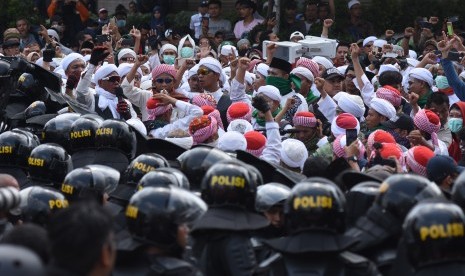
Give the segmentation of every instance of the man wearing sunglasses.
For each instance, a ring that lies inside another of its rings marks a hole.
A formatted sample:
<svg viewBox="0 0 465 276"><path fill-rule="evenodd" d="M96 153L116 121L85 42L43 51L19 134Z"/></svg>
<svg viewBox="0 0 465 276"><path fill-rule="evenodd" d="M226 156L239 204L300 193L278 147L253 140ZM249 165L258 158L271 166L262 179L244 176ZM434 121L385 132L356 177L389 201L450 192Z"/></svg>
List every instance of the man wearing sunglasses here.
<svg viewBox="0 0 465 276"><path fill-rule="evenodd" d="M91 112L95 112L103 118L106 119L110 119L114 118L127 120L132 118L137 119L137 115L129 101L122 98L122 90L120 86L121 79L117 72L117 67L113 64L107 64L100 67L95 73L94 78L96 95L92 94L89 89L91 82L92 75L97 67L110 53L105 47L95 47L92 52L88 68L82 79L79 82L76 89L77 93L77 101L87 107ZM121 91L121 95L119 95L118 91Z"/></svg>

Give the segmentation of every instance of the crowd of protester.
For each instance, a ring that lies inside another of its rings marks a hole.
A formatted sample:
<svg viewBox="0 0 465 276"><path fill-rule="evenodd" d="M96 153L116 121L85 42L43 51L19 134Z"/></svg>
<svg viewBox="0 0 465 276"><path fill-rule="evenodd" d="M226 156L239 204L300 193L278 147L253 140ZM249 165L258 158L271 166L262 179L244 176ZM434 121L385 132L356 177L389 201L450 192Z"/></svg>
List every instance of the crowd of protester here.
<svg viewBox="0 0 465 276"><path fill-rule="evenodd" d="M352 0L344 4L348 19L335 18L335 1L321 2L283 1L279 21L272 9L263 17L253 0L239 0L234 4L240 21L232 22L222 17L222 1L202 0L186 28L174 28L166 19L170 4L146 5L146 1L130 2L128 8L118 4L113 14L89 0L52 0L48 6L37 0L34 8L49 19L49 25L33 28L27 18L18 18L16 25L3 31L0 61L1 105L0 166L0 275L432 275L435 270L460 276L465 270L465 172L465 128L463 124L465 113L465 31L461 18L414 18L400 35L388 29L378 38L372 24L364 19L360 1ZM308 35L338 42L332 56L304 55L291 62L278 55L281 41L302 42ZM133 27L127 24L128 16L137 16L151 10L150 20Z"/></svg>

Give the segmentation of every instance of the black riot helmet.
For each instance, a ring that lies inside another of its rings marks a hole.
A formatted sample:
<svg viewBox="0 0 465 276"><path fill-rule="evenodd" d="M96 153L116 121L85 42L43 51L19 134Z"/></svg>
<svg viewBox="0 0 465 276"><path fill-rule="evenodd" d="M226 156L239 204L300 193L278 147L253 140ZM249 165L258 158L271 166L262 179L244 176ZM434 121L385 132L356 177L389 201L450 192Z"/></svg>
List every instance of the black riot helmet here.
<svg viewBox="0 0 465 276"><path fill-rule="evenodd" d="M34 223L41 226L45 226L48 222L52 214L61 209L66 208L69 206L68 202L64 195L57 191L46 187L37 186L33 186L24 189L20 191L20 195L21 201L20 206L22 220L25 222L29 222Z"/></svg>
<svg viewBox="0 0 465 276"><path fill-rule="evenodd" d="M222 161L223 164L235 164L239 166L246 168L249 174L251 181L255 183L254 184L256 187L260 186L264 184L262 175L260 171L255 167L240 160L236 159L232 159L228 160Z"/></svg>
<svg viewBox="0 0 465 276"><path fill-rule="evenodd" d="M44 95L46 94L46 91L39 85L39 81L35 79L33 75L29 73L24 73L18 78L16 90L21 94L19 95L35 100L42 100Z"/></svg>
<svg viewBox="0 0 465 276"><path fill-rule="evenodd" d="M108 119L103 122L100 127L96 132L96 137L95 139L97 148L109 148L119 150L125 154L130 161L135 157L137 146L136 136L133 129L125 122L120 120L114 119Z"/></svg>
<svg viewBox="0 0 465 276"><path fill-rule="evenodd" d="M168 167L170 166L167 160L162 156L158 154L154 153L145 153L147 154L142 154L138 156L130 163L128 167L124 173L124 182L131 185L137 185L143 176L149 172L156 170L163 167Z"/></svg>
<svg viewBox="0 0 465 276"><path fill-rule="evenodd" d="M148 173L143 176L139 182L138 187L137 185L137 190L148 187L168 187L171 185L182 188L181 187L182 183L180 183L178 177L177 179L176 175L170 172L156 170Z"/></svg>
<svg viewBox="0 0 465 276"><path fill-rule="evenodd" d="M97 203L104 204L104 195L112 192L118 184L120 176L120 173L116 170L107 166L101 165L89 165L75 169L66 175L60 190L70 202L89 200L95 200Z"/></svg>
<svg viewBox="0 0 465 276"><path fill-rule="evenodd" d="M96 120L81 117L72 123L69 133L70 148L72 152L76 152L80 150L89 149L95 148L95 138L96 132L100 125L98 121Z"/></svg>
<svg viewBox="0 0 465 276"><path fill-rule="evenodd" d="M255 202L255 207L256 211L260 212L264 212L275 206L279 206L283 207L286 200L290 194L291 190L290 188L280 183L272 182L264 185L258 186L257 191Z"/></svg>
<svg viewBox="0 0 465 276"><path fill-rule="evenodd" d="M451 196L451 200L462 208L462 210L465 210L465 172L462 172L456 179L452 187Z"/></svg>
<svg viewBox="0 0 465 276"><path fill-rule="evenodd" d="M49 144L42 144L33 149L28 159L28 166L30 178L37 181L53 184L58 190L65 177L72 169L72 162L71 158L67 153L65 149L59 145L51 143Z"/></svg>
<svg viewBox="0 0 465 276"><path fill-rule="evenodd" d="M172 254L181 254L183 249L177 242L178 227L183 224L189 224L193 223L204 214L207 208L205 203L192 193L183 189L171 186L172 187L147 187L135 193L131 198L125 213L128 230L135 241L141 245L150 245L167 251Z"/></svg>
<svg viewBox="0 0 465 276"><path fill-rule="evenodd" d="M43 143L55 143L60 145L65 148L67 152L71 152L70 149L70 132L72 124L81 116L77 113L66 113L57 116L46 123L42 135L42 139Z"/></svg>
<svg viewBox="0 0 465 276"><path fill-rule="evenodd" d="M294 232L307 229L312 230L324 230L336 233L343 233L345 226L345 197L341 190L334 184L304 181L297 184L293 187L289 196L285 203L284 212L288 229L291 233Z"/></svg>
<svg viewBox="0 0 465 276"><path fill-rule="evenodd" d="M46 114L46 106L44 102L42 101L35 101L32 103L25 109L24 114L25 120L27 120L33 117L34 117Z"/></svg>
<svg viewBox="0 0 465 276"><path fill-rule="evenodd" d="M461 208L455 204L444 200L439 200L426 200L418 204L410 211L405 220L403 226L403 239L407 249L407 253L410 263L416 268L437 263L441 263L453 261L465 261L465 216Z"/></svg>
<svg viewBox="0 0 465 276"><path fill-rule="evenodd" d="M415 204L424 199L442 197L442 193L436 184L430 181L426 178L418 175L408 174L397 174L389 177L382 183L379 189L380 193L376 198L375 202L384 212L388 212L401 221L403 221L408 213Z"/></svg>
<svg viewBox="0 0 465 276"><path fill-rule="evenodd" d="M245 208L252 210L254 208L254 204L257 187L254 181L252 181L249 173L245 167L242 167L236 164L231 164L220 162L210 167L203 178L201 186L201 198L210 206L220 207L223 206L231 206Z"/></svg>
<svg viewBox="0 0 465 276"><path fill-rule="evenodd" d="M188 179L184 173L179 170L175 168L167 167L161 167L163 168L158 168L157 171L170 173L174 175L176 177L179 184L178 186L184 189L189 190L190 190L190 184Z"/></svg>
<svg viewBox="0 0 465 276"><path fill-rule="evenodd" d="M28 168L28 158L32 150L38 145L36 140L34 138L33 134L28 135L26 131L19 130L15 129L15 130L5 132L0 134L0 165L5 166L17 167L24 168Z"/></svg>
<svg viewBox="0 0 465 276"><path fill-rule="evenodd" d="M42 276L46 275L44 267L40 258L32 251L26 248L25 247L7 244L0 244L0 275L4 275L7 276L11 275L20 276Z"/></svg>
<svg viewBox="0 0 465 276"><path fill-rule="evenodd" d="M379 188L381 184L377 182L371 181L366 181L358 184L351 188L346 194L346 221L348 227L352 225L356 222L359 217L363 216L366 212L372 205L376 198L380 194Z"/></svg>
<svg viewBox="0 0 465 276"><path fill-rule="evenodd" d="M180 155L178 159L181 165L181 171L186 175L189 180L191 186L191 190L199 190L202 179L209 168L215 164L221 161L226 160L231 160L232 157L220 150L213 148L200 146L189 150Z"/></svg>
<svg viewBox="0 0 465 276"><path fill-rule="evenodd" d="M9 78L10 74L10 63L7 62L3 60L0 60L0 78L3 77Z"/></svg>

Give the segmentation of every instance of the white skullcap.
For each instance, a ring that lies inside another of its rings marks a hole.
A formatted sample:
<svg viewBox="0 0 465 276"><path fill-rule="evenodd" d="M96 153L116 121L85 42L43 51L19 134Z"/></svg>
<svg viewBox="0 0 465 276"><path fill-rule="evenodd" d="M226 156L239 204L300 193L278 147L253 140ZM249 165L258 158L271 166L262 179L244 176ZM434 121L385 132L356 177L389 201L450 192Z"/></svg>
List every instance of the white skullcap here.
<svg viewBox="0 0 465 276"><path fill-rule="evenodd" d="M424 68L415 68L411 70L409 74L409 77L413 78L426 82L431 88L433 85L433 77L430 71Z"/></svg>
<svg viewBox="0 0 465 276"><path fill-rule="evenodd" d="M346 71L348 67L348 65L342 65L344 66L340 66L336 68L340 73L341 75L345 75L346 73Z"/></svg>
<svg viewBox="0 0 465 276"><path fill-rule="evenodd" d="M141 65L141 68L143 66L147 68L147 70L148 68L150 72L151 70L151 66L149 61L147 61L147 62Z"/></svg>
<svg viewBox="0 0 465 276"><path fill-rule="evenodd" d="M199 73L197 73L199 66L197 63L195 66L193 66L190 70L189 68L188 74L188 78L192 78L191 77L196 75Z"/></svg>
<svg viewBox="0 0 465 276"><path fill-rule="evenodd" d="M290 138L285 140L281 144L282 146L280 151L281 161L288 166L292 168L298 168L303 169L304 164L308 157L308 152L304 144L300 141L295 139Z"/></svg>
<svg viewBox="0 0 465 276"><path fill-rule="evenodd" d="M204 66L213 71L216 73L220 74L220 80L224 85L226 80L224 73L223 75L223 70L221 65L219 61L216 59L212 57L206 57L201 59L198 65L200 66Z"/></svg>
<svg viewBox="0 0 465 276"><path fill-rule="evenodd" d="M227 132L234 131L244 134L247 132L252 131L254 130L252 125L251 124L251 123L246 120L242 119L234 119L234 120L230 122L227 128Z"/></svg>
<svg viewBox="0 0 465 276"><path fill-rule="evenodd" d="M117 59L120 60L124 55L129 54L135 59L137 56L135 52L131 49L127 48L123 48L125 49L120 50L117 56Z"/></svg>
<svg viewBox="0 0 465 276"><path fill-rule="evenodd" d="M55 68L53 72L59 74L60 74L60 75L63 79L67 79L67 77L64 70L60 67L56 67L58 68Z"/></svg>
<svg viewBox="0 0 465 276"><path fill-rule="evenodd" d="M146 80L142 82L141 83L140 88L144 90L151 90L149 89L153 86L152 81L153 80Z"/></svg>
<svg viewBox="0 0 465 276"><path fill-rule="evenodd" d="M352 95L347 93L343 93L340 97L339 95L337 102L338 102L338 106L345 112L349 113L353 115L357 118L360 118L364 116L365 110L365 106L361 97L357 95ZM341 92L340 92L335 95L337 95L341 94Z"/></svg>
<svg viewBox="0 0 465 276"><path fill-rule="evenodd" d="M221 49L220 54L224 56L228 56L232 53L230 52L233 51L235 56L236 56L237 58L238 54L236 47L231 45L224 45Z"/></svg>
<svg viewBox="0 0 465 276"><path fill-rule="evenodd" d="M219 137L217 146L220 150L228 152L233 152L237 150L241 150L245 151L247 147L247 142L243 134L240 133L235 131L228 131L221 136Z"/></svg>
<svg viewBox="0 0 465 276"><path fill-rule="evenodd" d="M385 45L389 43L386 40L382 39L377 39L373 41L373 46L380 48L381 48Z"/></svg>
<svg viewBox="0 0 465 276"><path fill-rule="evenodd" d="M179 146L186 149L190 149L192 147L193 143L193 137L189 136L190 137L168 137L164 139Z"/></svg>
<svg viewBox="0 0 465 276"><path fill-rule="evenodd" d="M353 6L357 4L360 4L360 1L356 0L352 0L348 2L348 8L351 9L352 7Z"/></svg>
<svg viewBox="0 0 465 276"><path fill-rule="evenodd" d="M268 71L269 67L268 65L264 63L261 63L256 66L256 72L260 73L262 75L266 78L268 75Z"/></svg>
<svg viewBox="0 0 465 276"><path fill-rule="evenodd" d="M370 36L366 38L363 41L362 46L365 47L368 43L373 42L378 39L376 38L378 37L372 36Z"/></svg>
<svg viewBox="0 0 465 276"><path fill-rule="evenodd" d="M48 36L51 36L57 40L57 42L60 42L60 38L57 32L53 29L48 29L47 32Z"/></svg>
<svg viewBox="0 0 465 276"><path fill-rule="evenodd" d="M358 134L360 130L360 124L356 117L353 115L349 113L343 113L341 114L340 114L334 118L331 124L331 131L334 136L337 137L337 136L345 134L347 129L356 129Z"/></svg>
<svg viewBox="0 0 465 276"><path fill-rule="evenodd" d="M88 62L90 59L91 55L89 54L88 54L83 57L86 62Z"/></svg>
<svg viewBox="0 0 465 276"><path fill-rule="evenodd" d="M308 80L312 82L314 82L314 77L310 70L304 67L296 67L289 73L294 74L299 74L306 78Z"/></svg>
<svg viewBox="0 0 465 276"><path fill-rule="evenodd" d="M379 70L378 72L378 76L381 76L382 73L388 71L392 71L399 72L399 69L393 65L389 64L384 64L382 65L381 65Z"/></svg>
<svg viewBox="0 0 465 276"><path fill-rule="evenodd" d="M374 97L371 101L370 104L370 108L374 109L377 112L381 115L386 117L389 120L394 119L396 115L396 110L392 104L389 101L379 98Z"/></svg>
<svg viewBox="0 0 465 276"><path fill-rule="evenodd" d="M411 58L416 59L418 58L416 57L418 57L416 52L412 50L409 50L408 56Z"/></svg>
<svg viewBox="0 0 465 276"><path fill-rule="evenodd" d="M293 32L290 36L290 40L292 40L292 38L298 36L296 37L301 37L303 39L306 37L300 32L298 31Z"/></svg>
<svg viewBox="0 0 465 276"><path fill-rule="evenodd" d="M119 65L117 71L118 74L121 78L127 75L131 69L134 65L134 64L127 63L123 63ZM139 68L137 68L137 73L139 73L142 78L142 70Z"/></svg>
<svg viewBox="0 0 465 276"><path fill-rule="evenodd" d="M70 54L63 58L61 62L61 66L64 71L66 71L69 65L74 61L79 59L83 61L84 63L86 62L84 58L81 54L75 53L70 53Z"/></svg>
<svg viewBox="0 0 465 276"><path fill-rule="evenodd" d="M275 101L281 102L281 95L278 89L275 87L271 85L266 85L260 87L257 92L256 95L262 94L266 96Z"/></svg>
<svg viewBox="0 0 465 276"><path fill-rule="evenodd" d="M324 57L320 56L316 56L312 58L313 61L321 65L326 69L329 69L334 67L333 63L331 61Z"/></svg>
<svg viewBox="0 0 465 276"><path fill-rule="evenodd" d="M255 74L251 73L247 71L245 73L245 81L249 84L251 85L254 81L255 79Z"/></svg>
<svg viewBox="0 0 465 276"><path fill-rule="evenodd" d="M147 130L145 126L140 119L136 118L132 118L128 120L127 119L126 123L131 126L137 131L141 134L145 136L147 135Z"/></svg>
<svg viewBox="0 0 465 276"><path fill-rule="evenodd" d="M173 45L168 43L168 44L163 45L160 50L160 55L163 55L164 51L168 49L175 51L177 54L177 50L176 46Z"/></svg>
<svg viewBox="0 0 465 276"><path fill-rule="evenodd" d="M415 67L421 62L419 61L415 58L406 58L407 62L410 65L408 66Z"/></svg>
<svg viewBox="0 0 465 276"><path fill-rule="evenodd" d="M95 72L94 77L94 82L97 86L98 85L98 81L107 76L113 72L117 72L118 68L113 64L104 64Z"/></svg>

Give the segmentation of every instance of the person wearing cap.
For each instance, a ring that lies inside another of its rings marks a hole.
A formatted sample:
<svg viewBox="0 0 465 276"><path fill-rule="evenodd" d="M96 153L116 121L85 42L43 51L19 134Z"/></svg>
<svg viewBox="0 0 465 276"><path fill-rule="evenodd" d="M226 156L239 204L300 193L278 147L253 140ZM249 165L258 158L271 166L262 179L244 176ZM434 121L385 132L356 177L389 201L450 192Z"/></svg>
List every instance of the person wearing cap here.
<svg viewBox="0 0 465 276"><path fill-rule="evenodd" d="M311 71L304 67L295 67L291 72L291 79L294 84L294 86L298 93L302 95L306 100L306 102L309 106L313 104L318 98L312 90L313 85L314 81L314 77Z"/></svg>
<svg viewBox="0 0 465 276"><path fill-rule="evenodd" d="M264 63L260 63L256 65L254 69L255 77L253 84L254 91L258 91L258 89L262 86L266 85L266 77L268 76L268 72L269 66Z"/></svg>
<svg viewBox="0 0 465 276"><path fill-rule="evenodd" d="M199 40L201 33L202 35L202 18L206 17L208 18L209 17L208 10L208 1L206 0L201 0L198 7L198 13L195 14L191 16L190 21L189 28L195 33L194 37Z"/></svg>
<svg viewBox="0 0 465 276"><path fill-rule="evenodd" d="M414 120L415 130L409 133L408 138L412 146L420 145L427 147L432 150L436 154L445 155L449 155L446 145L439 139L437 134L439 130L441 125L439 117L437 114L430 110L422 109L415 115Z"/></svg>
<svg viewBox="0 0 465 276"><path fill-rule="evenodd" d="M135 52L132 49L126 48L119 50L117 57L118 63L120 65L124 63L128 63L132 64L134 63L137 56Z"/></svg>
<svg viewBox="0 0 465 276"><path fill-rule="evenodd" d="M365 106L361 97L357 95L353 95L342 91L335 95L333 99L337 102L337 106L336 111L334 116L338 115L342 113L349 113L353 115L360 121L364 121L364 115L366 110ZM332 117L329 119L331 120L334 118Z"/></svg>
<svg viewBox="0 0 465 276"><path fill-rule="evenodd" d="M407 172L412 172L419 175L426 177L427 175L427 169L426 169L428 161L435 156L434 152L429 148L424 146L418 145L419 146L414 146L407 151L405 155L406 155L406 164Z"/></svg>
<svg viewBox="0 0 465 276"><path fill-rule="evenodd" d="M322 134L320 132L319 127L319 123L314 114L310 112L299 112L294 115L293 122L294 127L298 132L290 136L302 142L303 142L310 155L317 150L318 146L317 145L318 141L322 138Z"/></svg>
<svg viewBox="0 0 465 276"><path fill-rule="evenodd" d="M292 42L296 42L297 43L299 41L304 39L304 35L300 32L296 31L296 32L291 33L290 37L290 41Z"/></svg>
<svg viewBox="0 0 465 276"><path fill-rule="evenodd" d="M360 39L363 39L375 33L374 29L372 24L364 19L362 13L362 7L360 1L356 0L352 0L348 2L348 7L350 18L345 27L345 32L349 34L350 40L348 41L356 41Z"/></svg>
<svg viewBox="0 0 465 276"><path fill-rule="evenodd" d="M227 33L231 32L232 30L231 22L229 20L222 18L221 14L222 12L222 2L219 0L210 0L208 3L209 22L208 25L208 36L209 38L213 38L215 34L219 31L221 31Z"/></svg>
<svg viewBox="0 0 465 276"><path fill-rule="evenodd" d="M117 72L117 67L113 64L108 64L102 65L97 71L96 68L110 53L105 49L96 47L93 51L86 72L79 81L76 88L76 100L87 108L91 113L95 112L103 118L106 119L110 119L114 118L127 120L131 118L137 119L137 115L133 108L129 100L122 99L122 95L115 94L120 91L123 94L122 88L120 86L121 79ZM93 80L96 85L95 90L96 94L95 95L90 91L91 79L95 71L95 74Z"/></svg>
<svg viewBox="0 0 465 276"><path fill-rule="evenodd" d="M86 62L83 56L77 53L71 53L63 58L60 65L65 74L66 78L62 83L62 92L67 94L69 96L75 98L76 94L74 90L76 87L81 77L82 71L83 73L86 67ZM88 88L92 91L94 89Z"/></svg>
<svg viewBox="0 0 465 276"><path fill-rule="evenodd" d="M160 62L163 63L171 65L174 65L176 59L178 55L178 52L177 47L172 44L166 44L162 46L159 52L159 54Z"/></svg>
<svg viewBox="0 0 465 276"><path fill-rule="evenodd" d="M439 187L446 197L450 199L452 187L455 181L458 176L464 169L463 167L459 167L454 159L449 156L440 155L436 155L428 161L426 168L427 175L428 179L436 183Z"/></svg>
<svg viewBox="0 0 465 276"><path fill-rule="evenodd" d="M240 39L247 36L247 35L256 25L261 24L264 20L254 18L254 14L256 10L256 4L250 0L241 0L236 3L239 7L239 14L242 19L235 24L233 31L236 39Z"/></svg>
<svg viewBox="0 0 465 276"><path fill-rule="evenodd" d="M338 92L342 90L342 81L344 80L344 76L334 67L325 70L321 78L315 79L315 85L320 94L320 97L317 103L318 105L318 109L324 116L328 120L332 120L336 116L336 112L337 104L333 98Z"/></svg>
<svg viewBox="0 0 465 276"><path fill-rule="evenodd" d="M103 27L101 26L108 24L109 22L108 12L106 8L100 8L98 12L98 21L99 27Z"/></svg>
<svg viewBox="0 0 465 276"><path fill-rule="evenodd" d="M433 92L432 89L434 81L431 73L427 69L421 68L415 68L410 71L408 81L408 90L409 94L414 93L416 95L410 95L410 102L412 106L412 111L415 112L415 109L422 108L425 106L428 98Z"/></svg>
<svg viewBox="0 0 465 276"><path fill-rule="evenodd" d="M6 56L16 56L20 54L20 35L19 31L15 28L10 28L6 30L5 30L3 34L3 41L2 45L3 53Z"/></svg>
<svg viewBox="0 0 465 276"><path fill-rule="evenodd" d="M368 134L369 134L377 129L383 128L382 123L383 122L394 119L396 115L396 111L392 104L386 100L377 98L373 98L371 101L367 116L366 117L366 123L368 130Z"/></svg>

